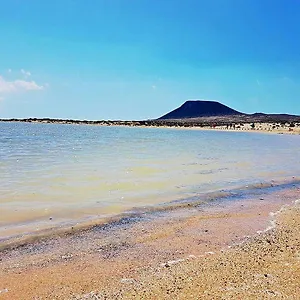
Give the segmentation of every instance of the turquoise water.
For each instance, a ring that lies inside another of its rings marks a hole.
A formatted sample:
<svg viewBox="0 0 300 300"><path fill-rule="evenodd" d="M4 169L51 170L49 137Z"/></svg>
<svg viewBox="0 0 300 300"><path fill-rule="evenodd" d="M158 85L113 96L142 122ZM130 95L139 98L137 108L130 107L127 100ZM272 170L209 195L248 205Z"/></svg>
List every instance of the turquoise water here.
<svg viewBox="0 0 300 300"><path fill-rule="evenodd" d="M180 199L195 197L201 193L233 188L261 182L291 177L300 175L299 157L300 149L300 136L262 134L242 132L227 132L173 129L114 127L21 123L0 123L0 239L13 235L39 231L43 229L114 215L135 207L153 205Z"/></svg>

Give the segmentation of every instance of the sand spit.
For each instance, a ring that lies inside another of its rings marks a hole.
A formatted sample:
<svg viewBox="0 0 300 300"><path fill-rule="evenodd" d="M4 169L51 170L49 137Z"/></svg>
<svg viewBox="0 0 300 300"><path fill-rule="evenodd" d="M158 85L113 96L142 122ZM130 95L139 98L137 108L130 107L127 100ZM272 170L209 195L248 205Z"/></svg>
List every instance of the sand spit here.
<svg viewBox="0 0 300 300"><path fill-rule="evenodd" d="M71 234L5 250L0 253L0 299L240 299L262 299L276 297L280 299L297 299L297 290L300 284L300 203L290 206L300 195L299 183L290 188L266 193L262 190L245 198L203 206L188 207L168 212L163 212L140 219L135 222L121 222L112 226L97 226L77 234Z"/></svg>

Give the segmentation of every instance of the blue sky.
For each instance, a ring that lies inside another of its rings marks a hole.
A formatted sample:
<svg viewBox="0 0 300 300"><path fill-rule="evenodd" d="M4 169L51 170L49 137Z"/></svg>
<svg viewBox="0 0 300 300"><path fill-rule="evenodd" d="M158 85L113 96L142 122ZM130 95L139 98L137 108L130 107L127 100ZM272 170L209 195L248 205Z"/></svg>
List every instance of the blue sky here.
<svg viewBox="0 0 300 300"><path fill-rule="evenodd" d="M186 99L206 99L217 100L238 110L249 113L258 112L300 114L300 2L295 0L136 0L0 0L0 118L19 117L43 117L85 119L145 119L158 117L182 104Z"/></svg>

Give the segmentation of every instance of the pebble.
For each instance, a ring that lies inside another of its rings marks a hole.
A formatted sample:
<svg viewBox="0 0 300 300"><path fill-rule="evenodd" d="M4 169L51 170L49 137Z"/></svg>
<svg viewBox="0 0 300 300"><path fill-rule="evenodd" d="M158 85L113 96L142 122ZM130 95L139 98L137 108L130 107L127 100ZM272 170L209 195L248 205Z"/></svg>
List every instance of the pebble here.
<svg viewBox="0 0 300 300"><path fill-rule="evenodd" d="M8 289L6 288L2 290L0 290L0 294L7 293L8 291Z"/></svg>
<svg viewBox="0 0 300 300"><path fill-rule="evenodd" d="M67 260L65 259L70 259L74 256L71 254L65 254L67 255L62 255L61 258Z"/></svg>
<svg viewBox="0 0 300 300"><path fill-rule="evenodd" d="M170 266L184 261L186 259L179 259L175 260L171 260L166 263L162 263L161 266L163 266L169 268Z"/></svg>
<svg viewBox="0 0 300 300"><path fill-rule="evenodd" d="M122 283L128 284L132 284L136 281L134 279L130 278L124 278L119 281Z"/></svg>

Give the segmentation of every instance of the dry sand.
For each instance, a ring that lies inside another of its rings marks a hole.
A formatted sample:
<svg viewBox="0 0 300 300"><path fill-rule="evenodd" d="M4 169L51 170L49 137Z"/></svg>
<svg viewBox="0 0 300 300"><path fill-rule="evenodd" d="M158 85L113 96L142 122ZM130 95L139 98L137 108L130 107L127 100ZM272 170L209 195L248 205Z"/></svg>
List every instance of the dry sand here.
<svg viewBox="0 0 300 300"><path fill-rule="evenodd" d="M130 289L123 293L124 298L133 299L137 298L156 299L273 299L300 299L300 238L299 234L300 224L300 208L298 204L294 209L287 209L277 220L279 226L275 231L266 233L262 236L257 236L231 250L200 258L193 259L174 265L170 265L167 269L147 277L140 279L141 284L136 284L136 288Z"/></svg>
<svg viewBox="0 0 300 300"><path fill-rule="evenodd" d="M283 134L300 135L300 124L296 123L294 127L290 127L288 123L283 125L279 123L254 123L254 129L252 126L253 123L242 123L238 125L235 125L235 127L221 126L215 125L217 126L205 126L201 127L193 126L183 127L185 126L179 127L173 127L163 126L166 128L186 129L203 130L215 130L220 131L243 132L251 132L278 134Z"/></svg>
<svg viewBox="0 0 300 300"><path fill-rule="evenodd" d="M283 125L279 123L258 122L260 123L254 123L254 128L251 126L253 123L242 123L231 127L218 125L214 126L213 125L209 126L190 126L192 125L186 126L166 126L168 125L162 126L151 126L149 127L156 128L168 128L180 130L209 130L218 131L241 132L261 133L270 134L281 134L296 135L300 135L300 123L296 123L294 127L290 127L289 123ZM145 128L150 126L137 126L135 127L140 127Z"/></svg>
<svg viewBox="0 0 300 300"><path fill-rule="evenodd" d="M226 130L243 131L247 131L262 132L266 133L285 134L300 134L300 125L296 124L294 127L290 127L290 124L271 123L254 123L254 128L251 127L252 123L246 123L244 124L236 125L234 130L229 128L229 129L225 126L220 126L215 128L220 129Z"/></svg>
<svg viewBox="0 0 300 300"><path fill-rule="evenodd" d="M193 205L148 215L138 215L132 219L124 219L120 222L103 226L96 226L87 230L59 237L47 239L0 252L0 299L269 299L299 299L300 281L300 202L288 207L282 205L293 204L300 195L299 183L289 189L257 190L255 194L232 201L221 201L204 205ZM269 214L278 210L282 207L281 213Z"/></svg>

